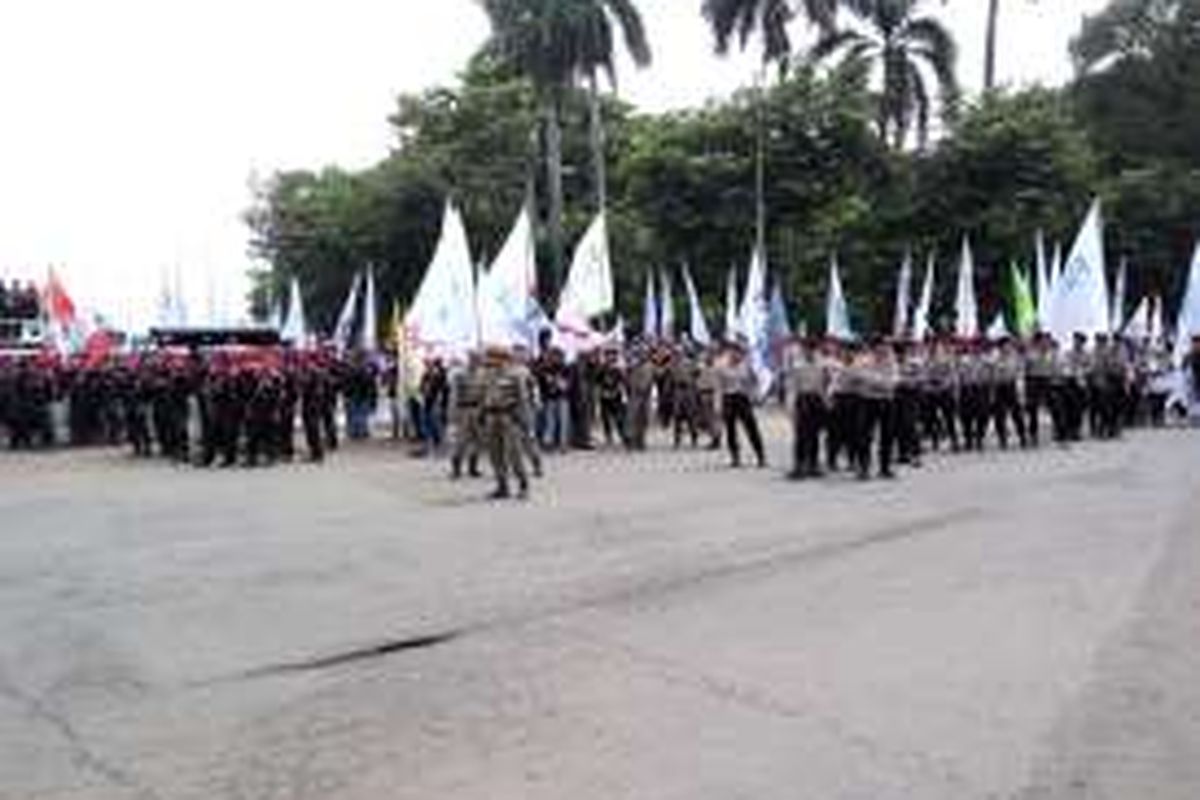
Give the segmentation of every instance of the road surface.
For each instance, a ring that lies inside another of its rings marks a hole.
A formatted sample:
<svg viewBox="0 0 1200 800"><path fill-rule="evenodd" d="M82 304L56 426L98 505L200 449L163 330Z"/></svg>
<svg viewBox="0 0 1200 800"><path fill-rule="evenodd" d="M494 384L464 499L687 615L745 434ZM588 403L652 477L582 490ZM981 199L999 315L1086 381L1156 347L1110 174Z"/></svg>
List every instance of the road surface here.
<svg viewBox="0 0 1200 800"><path fill-rule="evenodd" d="M409 459L381 444L339 454L327 466L205 472L131 460L112 451L0 457L0 798L15 800L373 800L409 798L512 800L1031 799L1195 800L1200 794L1200 433L1170 430L1072 448L936 458L897 482L790 484L777 471L728 471L720 454L656 450L639 457L604 452L554 459L528 504L488 505L486 482L450 484L442 468ZM785 430L773 420L774 462L783 462Z"/></svg>

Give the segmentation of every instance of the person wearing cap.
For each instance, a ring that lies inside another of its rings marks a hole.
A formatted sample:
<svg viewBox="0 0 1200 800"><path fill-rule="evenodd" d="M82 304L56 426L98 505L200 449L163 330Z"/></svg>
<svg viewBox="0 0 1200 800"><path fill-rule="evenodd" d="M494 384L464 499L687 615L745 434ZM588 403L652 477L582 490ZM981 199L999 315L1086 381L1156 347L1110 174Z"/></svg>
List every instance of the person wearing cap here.
<svg viewBox="0 0 1200 800"><path fill-rule="evenodd" d="M927 363L921 344L913 342L897 342L894 349L899 355L898 369L899 375L895 398L896 412L896 438L899 454L898 462L919 468L922 454L921 422L923 418L924 390L927 379Z"/></svg>
<svg viewBox="0 0 1200 800"><path fill-rule="evenodd" d="M695 384L697 393L697 411L700 428L709 437L708 450L719 450L722 442L719 405L719 389L716 362L716 348L708 347L703 350L697 361Z"/></svg>
<svg viewBox="0 0 1200 800"><path fill-rule="evenodd" d="M851 459L851 437L856 413L852 407L855 400L854 395L848 389L851 382L850 367L852 363L852 347L827 337L820 344L821 356L827 372L826 406L824 415L825 423L825 466L827 472L837 472L840 466L839 459L843 455Z"/></svg>
<svg viewBox="0 0 1200 800"><path fill-rule="evenodd" d="M496 483L491 499L506 499L511 496L509 480L510 474L516 477L518 484L518 497L528 497L529 483L522 455L518 429L530 415L526 383L521 374L513 368L511 356L505 348L493 346L485 350L484 386L483 397L483 430Z"/></svg>
<svg viewBox="0 0 1200 800"><path fill-rule="evenodd" d="M820 477L820 436L823 428L830 377L827 365L819 358L813 341L803 339L794 358L790 360L784 383L788 399L787 405L792 411L793 445L793 465L788 477L793 480Z"/></svg>
<svg viewBox="0 0 1200 800"><path fill-rule="evenodd" d="M965 341L961 345L958 361L958 371L960 386L960 398L959 405L965 450L982 450L990 416L990 388L987 378L987 366L984 360L981 344L977 341Z"/></svg>
<svg viewBox="0 0 1200 800"><path fill-rule="evenodd" d="M1020 405L1019 383L1023 376L1024 363L1012 340L1007 337L1000 341L988 362L991 391L991 408L994 425L1001 449L1007 449L1009 441L1008 422L1012 421L1021 449L1028 446L1024 413Z"/></svg>
<svg viewBox="0 0 1200 800"><path fill-rule="evenodd" d="M895 399L899 378L899 370L891 344L880 339L873 348L864 348L855 360L851 370L855 376L859 398L854 437L854 460L859 480L868 480L871 474L873 445L877 445L877 457L880 477L890 479L895 477L892 468L892 459L895 447L896 415Z"/></svg>
<svg viewBox="0 0 1200 800"><path fill-rule="evenodd" d="M1064 440L1068 442L1081 440L1083 422L1088 409L1087 379L1090 368L1090 359L1086 350L1087 336L1077 332L1073 337L1072 345L1063 355L1061 360L1063 377L1062 400L1065 435Z"/></svg>
<svg viewBox="0 0 1200 800"><path fill-rule="evenodd" d="M670 393L673 400L673 442L676 449L680 448L686 429L693 449L698 446L701 425L697 382L698 378L698 367L694 358L682 347L676 346L673 350L669 367L670 377Z"/></svg>
<svg viewBox="0 0 1200 800"><path fill-rule="evenodd" d="M484 389L484 378L481 359L478 353L472 352L468 357L467 364L453 374L450 380L450 398L451 418L454 434L454 443L451 459L451 479L461 478L464 459L467 463L470 477L480 477L478 458L482 442L481 428L482 422L481 414Z"/></svg>
<svg viewBox="0 0 1200 800"><path fill-rule="evenodd" d="M606 445L613 446L614 440L627 444L626 421L626 378L619 361L620 354L616 348L606 348L603 353L596 379L602 430Z"/></svg>
<svg viewBox="0 0 1200 800"><path fill-rule="evenodd" d="M929 409L926 429L933 451L939 451L943 440L948 441L953 452L957 452L960 446L958 430L959 404L959 377L957 356L952 342L940 338L935 340L925 373L925 392Z"/></svg>
<svg viewBox="0 0 1200 800"><path fill-rule="evenodd" d="M537 393L536 381L529 365L530 353L527 347L516 345L511 352L510 368L524 387L525 396L528 400L524 417L520 420L516 430L521 451L524 457L531 466L533 476L540 478L543 474L542 457L536 434L537 417L538 411L535 400Z"/></svg>
<svg viewBox="0 0 1200 800"><path fill-rule="evenodd" d="M629 449L639 451L646 449L646 437L650 422L650 404L656 376L654 364L650 361L646 347L643 343L636 343L630 353L631 361L628 372L628 426L627 441Z"/></svg>
<svg viewBox="0 0 1200 800"><path fill-rule="evenodd" d="M1040 446L1041 419L1044 413L1050 416L1054 438L1059 441L1061 426L1060 414L1054 388L1057 383L1056 377L1058 366L1053 338L1043 332L1037 332L1024 352L1026 430L1030 444L1034 447Z"/></svg>
<svg viewBox="0 0 1200 800"><path fill-rule="evenodd" d="M718 380L721 391L726 440L733 468L741 467L741 455L738 434L739 426L744 430L756 457L758 466L763 469L766 465L766 457L762 439L754 410L754 398L758 391L758 383L742 342L734 342L727 345L725 360L718 368Z"/></svg>

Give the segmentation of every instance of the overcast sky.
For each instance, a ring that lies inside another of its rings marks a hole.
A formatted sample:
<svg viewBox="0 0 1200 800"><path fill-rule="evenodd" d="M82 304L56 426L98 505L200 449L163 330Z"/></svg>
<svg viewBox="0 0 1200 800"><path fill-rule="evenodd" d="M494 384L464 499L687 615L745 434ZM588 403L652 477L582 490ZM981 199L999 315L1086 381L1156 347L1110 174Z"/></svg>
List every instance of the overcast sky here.
<svg viewBox="0 0 1200 800"><path fill-rule="evenodd" d="M208 0L202 4L156 0L41 0L6 3L0 21L0 275L44 275L46 264L57 264L76 296L117 318L148 315L162 285L161 274L181 274L193 316L203 314L211 297L219 307L239 307L245 284L247 232L238 217L250 201L249 179L280 168L367 165L385 154L391 140L386 121L396 94L450 81L487 34L486 22L474 0L308 0ZM751 81L757 53L718 60L698 11L700 0L640 0L656 55L653 68L639 73L625 66L620 92L645 109L659 109L703 102ZM1071 74L1065 46L1084 14L1104 5L1104 0L1006 0L1003 10L1000 75L1005 83L1060 82ZM927 6L950 24L961 45L960 77L975 90L981 79L985 0L931 0Z"/></svg>

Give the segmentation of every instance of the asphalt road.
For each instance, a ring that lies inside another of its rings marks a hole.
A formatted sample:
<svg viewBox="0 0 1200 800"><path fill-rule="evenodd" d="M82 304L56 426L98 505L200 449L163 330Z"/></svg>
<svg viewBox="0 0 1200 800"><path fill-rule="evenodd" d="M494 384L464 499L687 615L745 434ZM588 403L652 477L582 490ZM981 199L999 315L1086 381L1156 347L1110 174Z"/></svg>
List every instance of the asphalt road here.
<svg viewBox="0 0 1200 800"><path fill-rule="evenodd" d="M556 459L528 504L488 505L486 483L449 484L442 470L379 446L341 453L327 466L208 473L127 459L112 452L0 457L0 799L377 800L384 798L571 800L1102 798L1200 798L1200 433L1172 430L1072 448L937 458L896 482L789 484L775 471L727 471L719 454L658 450L637 458L602 452ZM784 430L774 422L775 462L782 462Z"/></svg>

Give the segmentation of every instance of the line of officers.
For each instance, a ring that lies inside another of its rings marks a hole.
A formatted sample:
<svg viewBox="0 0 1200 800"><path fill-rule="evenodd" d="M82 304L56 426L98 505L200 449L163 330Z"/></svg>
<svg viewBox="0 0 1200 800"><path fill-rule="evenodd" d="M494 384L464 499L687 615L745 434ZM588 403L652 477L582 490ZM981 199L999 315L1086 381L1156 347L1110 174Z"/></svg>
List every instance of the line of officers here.
<svg viewBox="0 0 1200 800"><path fill-rule="evenodd" d="M510 479L515 479L519 497L528 494L530 473L536 477L542 473L542 453L568 449L593 450L593 429L598 422L605 444L635 451L646 450L648 435L656 424L671 436L677 449L690 440L691 447L717 449L726 441L733 466L742 465L740 433L745 433L759 467L766 467L766 455L754 408L758 382L745 349L737 343L706 349L681 344L634 342L624 350L615 346L584 353L569 364L562 351L551 346L534 358L523 348L490 347L471 357L463 368L451 371L449 401L452 436L451 478L460 478L465 466L471 476L479 476L479 457L486 452L498 482L493 497L510 497Z"/></svg>
<svg viewBox="0 0 1200 800"><path fill-rule="evenodd" d="M209 355L148 354L133 361L117 359L91 366L25 358L0 363L0 427L7 431L10 449L26 449L56 445L55 403L64 401L68 442L74 446L127 444L138 457L160 456L169 460L201 466L267 465L295 458L295 421L300 416L309 461L322 462L327 451L338 448L336 413L339 396L376 389L374 366L361 354L344 360L324 352L270 354L270 358L238 358L219 351Z"/></svg>
<svg viewBox="0 0 1200 800"><path fill-rule="evenodd" d="M1038 335L1031 340L971 341L943 338L924 344L880 339L869 344L803 339L786 348L777 393L791 411L793 434L791 479L804 479L847 468L860 478L895 476L896 463L917 466L928 450L982 451L992 440L1000 447L1037 447L1048 438L1063 445L1081 439L1085 430L1094 438L1116 438L1128 424L1164 424L1171 360L1167 346L1099 336L1092 342L1080 335L1064 350L1050 336ZM684 442L713 449L726 445L732 467L742 465L741 433L747 438L758 467L768 464L755 411L763 389L749 353L737 341L710 348L660 342L635 342L625 349L611 347L584 354L571 364L552 346L535 358L522 349L490 348L450 376L451 476L458 479L465 467L476 476L480 454L487 453L497 478L496 497L509 497L509 480L515 477L520 495L528 493L530 473L541 474L542 452L562 449L566 440L579 449L592 449L592 424L598 421L605 443L642 451L656 422L679 448ZM566 419L571 433L564 437L557 419Z"/></svg>
<svg viewBox="0 0 1200 800"><path fill-rule="evenodd" d="M1049 419L1052 440L1063 445L1081 439L1085 426L1092 438L1117 439L1125 426L1144 423L1164 425L1171 361L1168 347L1099 335L1092 341L1080 334L1063 350L1051 336L1039 334L1027 342L1008 338L998 341L939 339L929 344L880 340L866 346L807 340L787 359L786 382L794 428L792 479L812 478L839 468L843 457L860 478L894 477L894 463L919 466L923 451L948 446L951 451L982 451L992 435L1002 450L1014 441L1022 448L1039 446L1043 439L1043 422Z"/></svg>

